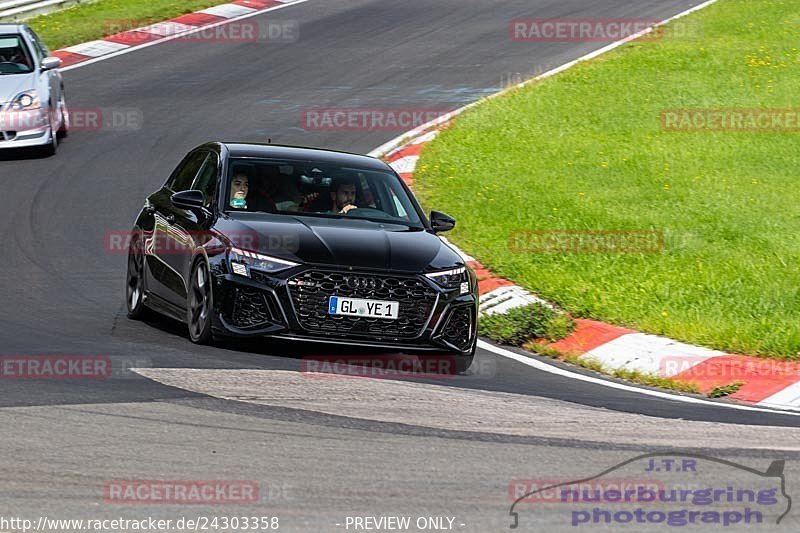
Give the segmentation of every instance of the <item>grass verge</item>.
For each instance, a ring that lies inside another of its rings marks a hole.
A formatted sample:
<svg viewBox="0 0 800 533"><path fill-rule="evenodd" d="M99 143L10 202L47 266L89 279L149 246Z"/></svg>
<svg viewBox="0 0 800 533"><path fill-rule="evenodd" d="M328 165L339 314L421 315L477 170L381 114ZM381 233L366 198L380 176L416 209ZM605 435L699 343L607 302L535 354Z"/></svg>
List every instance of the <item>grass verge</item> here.
<svg viewBox="0 0 800 533"><path fill-rule="evenodd" d="M80 4L49 14L37 16L24 21L34 29L50 49L54 50L81 43L102 38L111 33L128 30L173 18L188 13L224 3L224 0L98 0L97 2Z"/></svg>
<svg viewBox="0 0 800 533"><path fill-rule="evenodd" d="M800 346L800 251L800 189L796 188L798 132L765 131L675 132L662 128L661 115L665 110L687 108L794 109L800 89L800 15L795 0L722 0L684 20L703 31L699 37L669 31L664 39L632 42L606 55L467 111L425 148L415 176L415 191L425 204L448 212L460 221L451 239L495 272L509 278L577 316L598 319L730 352L796 359ZM514 240L519 231L553 231L592 233L610 230L653 232L663 236L663 248L655 253L621 253L584 246L570 253Z"/></svg>
<svg viewBox="0 0 800 533"><path fill-rule="evenodd" d="M564 338L571 333L575 325L573 320L566 314L539 303L535 303L526 306L514 308L503 314L495 314L481 317L479 324L479 333L499 343L515 346L521 346L527 342L539 339L554 341Z"/></svg>

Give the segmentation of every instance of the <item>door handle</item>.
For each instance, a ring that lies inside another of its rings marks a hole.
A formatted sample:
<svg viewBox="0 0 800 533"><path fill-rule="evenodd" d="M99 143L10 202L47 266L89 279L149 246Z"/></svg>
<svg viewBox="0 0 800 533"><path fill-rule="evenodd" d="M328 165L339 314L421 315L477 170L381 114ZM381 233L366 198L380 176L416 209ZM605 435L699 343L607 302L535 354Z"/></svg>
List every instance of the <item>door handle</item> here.
<svg viewBox="0 0 800 533"><path fill-rule="evenodd" d="M152 215L156 213L156 209L154 206L150 205L145 208L146 213Z"/></svg>
<svg viewBox="0 0 800 533"><path fill-rule="evenodd" d="M171 214L166 216L166 219L169 224L174 224L176 219L175 220L175 216Z"/></svg>

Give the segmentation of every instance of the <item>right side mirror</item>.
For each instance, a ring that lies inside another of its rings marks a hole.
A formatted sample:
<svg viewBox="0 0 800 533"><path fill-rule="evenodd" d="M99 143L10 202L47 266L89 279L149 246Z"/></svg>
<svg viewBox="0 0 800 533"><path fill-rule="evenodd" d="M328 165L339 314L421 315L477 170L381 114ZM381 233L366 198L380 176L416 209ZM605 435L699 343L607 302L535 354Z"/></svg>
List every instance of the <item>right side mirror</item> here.
<svg viewBox="0 0 800 533"><path fill-rule="evenodd" d="M431 211L430 218L431 225L435 233L446 232L452 230L455 226L456 222L455 219L444 213L436 211Z"/></svg>

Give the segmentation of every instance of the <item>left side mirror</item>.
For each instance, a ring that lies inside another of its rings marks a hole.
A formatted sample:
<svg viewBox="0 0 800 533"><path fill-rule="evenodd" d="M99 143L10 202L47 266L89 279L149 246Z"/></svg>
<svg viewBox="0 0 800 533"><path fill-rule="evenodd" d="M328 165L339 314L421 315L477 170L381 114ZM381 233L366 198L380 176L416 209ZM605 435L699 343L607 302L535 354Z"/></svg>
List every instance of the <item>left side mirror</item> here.
<svg viewBox="0 0 800 533"><path fill-rule="evenodd" d="M189 190L176 193L171 196L172 204L176 207L181 209L192 210L202 209L204 207L206 200L205 195L202 191L196 190Z"/></svg>
<svg viewBox="0 0 800 533"><path fill-rule="evenodd" d="M455 226L456 222L453 218L446 214L436 211L432 211L430 217L431 226L436 233L451 231Z"/></svg>
<svg viewBox="0 0 800 533"><path fill-rule="evenodd" d="M50 56L43 59L41 65L41 70L46 71L56 69L60 67L62 62L60 58L54 56Z"/></svg>

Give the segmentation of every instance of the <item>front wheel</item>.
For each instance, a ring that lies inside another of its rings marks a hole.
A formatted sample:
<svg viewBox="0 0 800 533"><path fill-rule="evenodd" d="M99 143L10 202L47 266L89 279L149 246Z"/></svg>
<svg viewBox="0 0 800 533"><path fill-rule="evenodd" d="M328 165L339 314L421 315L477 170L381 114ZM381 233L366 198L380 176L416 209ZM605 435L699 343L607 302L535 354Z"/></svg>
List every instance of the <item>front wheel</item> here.
<svg viewBox="0 0 800 533"><path fill-rule="evenodd" d="M58 146L58 136L57 132L53 128L51 121L50 132L50 138L49 142L41 147L42 154L46 157L54 156L57 152Z"/></svg>
<svg viewBox="0 0 800 533"><path fill-rule="evenodd" d="M474 353L466 355L453 355L454 363L454 373L460 375L465 374L472 365L474 358Z"/></svg>
<svg viewBox="0 0 800 533"><path fill-rule="evenodd" d="M132 319L137 320L143 319L147 311L144 303L144 294L145 290L144 273L144 258L141 247L141 240L137 234L131 240L128 253L128 263L126 281L126 298L127 316Z"/></svg>
<svg viewBox="0 0 800 533"><path fill-rule="evenodd" d="M69 114L63 93L60 100L61 120L61 125L57 133L57 137L60 139L67 138L69 131Z"/></svg>
<svg viewBox="0 0 800 533"><path fill-rule="evenodd" d="M207 264L203 260L199 260L192 269L187 298L187 321L190 339L195 344L207 344L212 338L211 323L212 297L210 277Z"/></svg>

